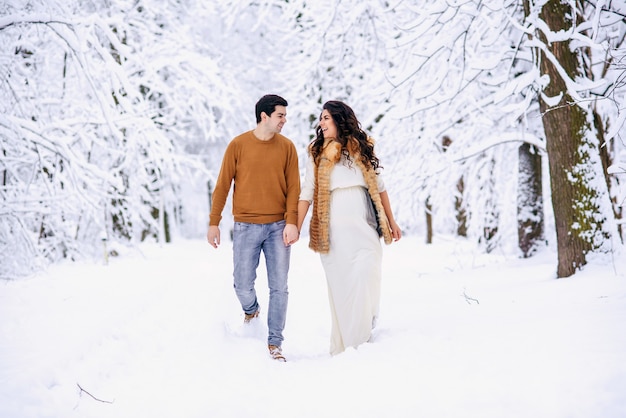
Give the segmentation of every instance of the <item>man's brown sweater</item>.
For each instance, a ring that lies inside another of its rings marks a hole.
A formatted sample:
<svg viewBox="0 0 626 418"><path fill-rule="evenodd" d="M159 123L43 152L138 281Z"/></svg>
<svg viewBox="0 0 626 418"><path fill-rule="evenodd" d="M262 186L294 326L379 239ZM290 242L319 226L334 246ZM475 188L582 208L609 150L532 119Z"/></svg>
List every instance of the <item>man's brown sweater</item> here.
<svg viewBox="0 0 626 418"><path fill-rule="evenodd" d="M234 138L227 147L214 191L209 225L218 225L222 218L221 214L226 202L232 182L234 181L233 202L233 214L235 222L242 222L262 224L276 222L284 219L289 224L297 224L297 206L300 190L300 175L298 167L298 157L294 144L282 134L275 134L273 138L266 141L260 140L254 136L253 131L249 131Z"/></svg>

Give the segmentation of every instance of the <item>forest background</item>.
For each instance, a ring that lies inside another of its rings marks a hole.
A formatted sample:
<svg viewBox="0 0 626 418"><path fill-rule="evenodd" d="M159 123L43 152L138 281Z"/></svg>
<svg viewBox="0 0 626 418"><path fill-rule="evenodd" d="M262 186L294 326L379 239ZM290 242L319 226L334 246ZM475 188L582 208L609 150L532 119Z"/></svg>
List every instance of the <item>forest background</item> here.
<svg viewBox="0 0 626 418"><path fill-rule="evenodd" d="M218 173L224 147L234 136L254 126L254 104L261 95L274 92L288 99L288 122L283 132L295 142L303 163L323 102L333 99L347 101L375 141L396 217L406 234L421 235L429 242L438 234L464 237L486 252L498 251L530 258L541 246L552 245L558 250L557 277L570 276L594 254L609 254L623 245L623 209L626 196L626 44L626 4L620 0L359 1L245 0L206 1L184 0L9 0L0 4L0 228L0 277L12 279L28 275L60 260L99 258L114 255L116 246L137 244L146 240L168 242L178 237L201 237L206 233L211 187Z"/></svg>

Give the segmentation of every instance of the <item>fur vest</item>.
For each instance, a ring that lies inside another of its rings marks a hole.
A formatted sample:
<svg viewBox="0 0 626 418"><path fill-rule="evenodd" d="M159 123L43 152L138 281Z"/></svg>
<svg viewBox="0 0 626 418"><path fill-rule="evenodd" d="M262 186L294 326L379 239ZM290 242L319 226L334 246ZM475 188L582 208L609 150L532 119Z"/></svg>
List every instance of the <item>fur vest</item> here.
<svg viewBox="0 0 626 418"><path fill-rule="evenodd" d="M310 236L309 247L316 252L328 254L330 246L329 232L330 202L330 175L333 168L341 160L341 144L331 139L324 147L315 168L315 184L312 216L310 222ZM367 168L359 158L353 158L353 164L361 170L367 186L368 192L372 200L384 241L387 245L392 242L391 230L383 207L378 188L375 171L371 168Z"/></svg>

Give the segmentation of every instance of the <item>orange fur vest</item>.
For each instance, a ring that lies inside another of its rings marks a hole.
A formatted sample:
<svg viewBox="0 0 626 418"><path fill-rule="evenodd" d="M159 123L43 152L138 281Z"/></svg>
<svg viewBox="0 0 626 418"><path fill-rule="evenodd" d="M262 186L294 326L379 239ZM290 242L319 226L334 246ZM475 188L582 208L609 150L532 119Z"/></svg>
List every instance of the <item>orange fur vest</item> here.
<svg viewBox="0 0 626 418"><path fill-rule="evenodd" d="M315 184L312 215L310 223L310 234L309 247L316 252L328 254L330 246L329 232L330 202L330 175L333 168L341 159L341 144L331 139L324 147L315 168ZM372 200L385 243L389 245L392 241L391 229L382 203L374 169L365 166L359 158L354 158L353 162L362 172L367 186L368 192Z"/></svg>

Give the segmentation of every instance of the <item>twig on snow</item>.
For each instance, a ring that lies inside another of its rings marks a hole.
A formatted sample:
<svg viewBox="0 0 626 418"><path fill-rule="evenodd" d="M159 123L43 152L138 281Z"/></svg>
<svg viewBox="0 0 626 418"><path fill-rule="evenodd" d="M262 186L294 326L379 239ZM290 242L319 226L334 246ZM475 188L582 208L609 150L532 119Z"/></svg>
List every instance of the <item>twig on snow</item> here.
<svg viewBox="0 0 626 418"><path fill-rule="evenodd" d="M112 404L114 402L100 399L96 397L89 392L82 388L78 382L77 384L78 388L80 389L81 393L85 393L95 400L100 402Z"/></svg>
<svg viewBox="0 0 626 418"><path fill-rule="evenodd" d="M465 289L464 289L463 293L463 297L464 297L467 303L471 305L473 303L471 302L475 302L477 304L481 303L476 299L468 296Z"/></svg>

